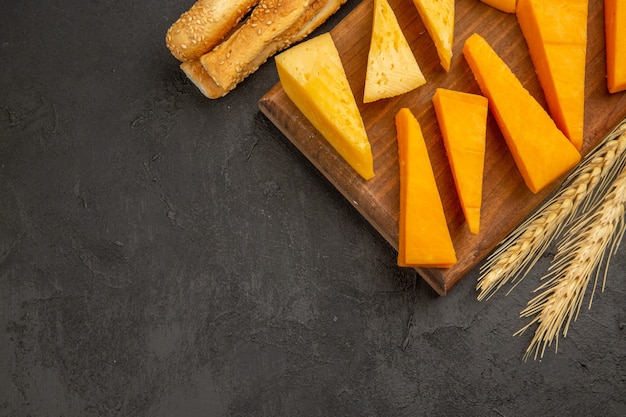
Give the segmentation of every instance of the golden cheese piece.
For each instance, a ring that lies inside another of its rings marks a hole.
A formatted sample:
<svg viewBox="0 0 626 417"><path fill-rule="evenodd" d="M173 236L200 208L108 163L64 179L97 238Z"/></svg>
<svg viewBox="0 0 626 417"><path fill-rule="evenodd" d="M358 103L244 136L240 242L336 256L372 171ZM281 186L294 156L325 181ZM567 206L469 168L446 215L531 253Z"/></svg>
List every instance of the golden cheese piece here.
<svg viewBox="0 0 626 417"><path fill-rule="evenodd" d="M447 268L453 266L457 261L456 253L454 248L436 181L420 125L409 108L403 108L398 111L395 119L397 132L400 184L399 240L397 265L405 267L432 267Z"/></svg>
<svg viewBox="0 0 626 417"><path fill-rule="evenodd" d="M368 57L363 102L368 103L381 99L397 96L413 90L427 82L404 35L393 10L387 0L375 0L371 41Z"/></svg>
<svg viewBox="0 0 626 417"><path fill-rule="evenodd" d="M550 116L521 83L507 65L481 36L474 32L464 43L463 53L482 92L489 99L489 106L519 170L530 191L537 193L575 167L581 159L581 155L575 147L558 128Z"/></svg>
<svg viewBox="0 0 626 417"><path fill-rule="evenodd" d="M441 65L446 71L450 70L452 55L452 49L454 37L455 9L455 5L454 0L413 0L413 1L426 28L436 47L440 60Z"/></svg>
<svg viewBox="0 0 626 417"><path fill-rule="evenodd" d="M294 46L279 54L275 58L278 73L282 87L287 95L310 122L354 170L366 180L374 177L373 158L371 148L363 122L339 55L333 40L328 32Z"/></svg>
<svg viewBox="0 0 626 417"><path fill-rule="evenodd" d="M585 78L586 58L588 0L518 0L516 16L529 48L530 55L547 102L550 113L556 123L579 151L583 146L584 127Z"/></svg>
<svg viewBox="0 0 626 417"><path fill-rule="evenodd" d="M441 88L437 88L432 100L443 139L461 205L470 231L475 234L479 233L482 201L483 176L486 146L486 126L488 110L488 100L485 96Z"/></svg>
<svg viewBox="0 0 626 417"><path fill-rule="evenodd" d="M626 91L626 3L622 0L605 0L604 5L605 36L606 44L607 87L610 93L614 93Z"/></svg>

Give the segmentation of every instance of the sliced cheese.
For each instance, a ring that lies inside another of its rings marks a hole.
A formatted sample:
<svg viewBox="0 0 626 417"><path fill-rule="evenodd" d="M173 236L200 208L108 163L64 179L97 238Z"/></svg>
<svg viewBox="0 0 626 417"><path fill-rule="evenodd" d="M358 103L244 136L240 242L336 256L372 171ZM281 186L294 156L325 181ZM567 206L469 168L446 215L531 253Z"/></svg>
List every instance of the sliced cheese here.
<svg viewBox="0 0 626 417"><path fill-rule="evenodd" d="M480 228L480 217L482 200L483 173L485 156L486 124L488 109L488 100L484 96L446 89L438 88L435 93L432 100L442 135L462 208L469 228L471 232L477 234Z"/></svg>
<svg viewBox="0 0 626 417"><path fill-rule="evenodd" d="M371 41L368 57L363 103L369 103L381 99L392 97L403 94L425 84L426 80L402 31L395 14L387 0L375 0Z"/></svg>
<svg viewBox="0 0 626 417"><path fill-rule="evenodd" d="M588 0L519 0L517 4L516 16L529 48L530 55L547 102L549 111L557 125L580 151L583 141L587 28Z"/></svg>
<svg viewBox="0 0 626 417"><path fill-rule="evenodd" d="M626 91L626 2L623 0L604 0L605 23L607 74L607 86L610 93L614 93Z"/></svg>
<svg viewBox="0 0 626 417"><path fill-rule="evenodd" d="M442 66L446 71L450 70L452 55L452 49L454 36L455 4L454 0L413 0L420 16L425 25L427 30L435 45Z"/></svg>
<svg viewBox="0 0 626 417"><path fill-rule="evenodd" d="M410 267L450 267L456 263L456 256L426 145L418 122L410 110L403 107L396 115L396 121L400 178L400 197L398 265Z"/></svg>
<svg viewBox="0 0 626 417"><path fill-rule="evenodd" d="M484 3L501 11L508 13L515 13L516 9L516 4L517 0L480 0Z"/></svg>
<svg viewBox="0 0 626 417"><path fill-rule="evenodd" d="M352 168L365 179L371 179L374 175L372 151L362 119L339 55L333 40L328 32L294 46L276 56L275 60L280 81L285 92L302 113Z"/></svg>
<svg viewBox="0 0 626 417"><path fill-rule="evenodd" d="M475 33L465 40L463 53L483 94L489 99L489 105L518 168L528 188L535 194L573 168L581 159L580 153L558 128L550 116L525 88L506 64L480 35Z"/></svg>

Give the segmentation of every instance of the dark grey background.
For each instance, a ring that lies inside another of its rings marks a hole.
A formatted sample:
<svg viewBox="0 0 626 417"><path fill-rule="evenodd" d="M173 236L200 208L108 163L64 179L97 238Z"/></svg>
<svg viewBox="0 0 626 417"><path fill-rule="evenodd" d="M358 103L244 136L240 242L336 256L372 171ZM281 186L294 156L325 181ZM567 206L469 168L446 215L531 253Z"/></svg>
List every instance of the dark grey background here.
<svg viewBox="0 0 626 417"><path fill-rule="evenodd" d="M597 294L590 312L586 306L555 354L552 347L541 361L521 361L532 334L512 336L525 322L517 317L550 261L547 257L509 297L501 293L488 302L477 302L475 288L478 270L474 270L445 297L440 297L412 271L397 268L395 252L257 109L257 100L279 80L272 60L226 97L215 102L204 98L184 76L163 42L166 29L193 1L4 1L0 13L0 410L2 416L447 416L626 415L626 323L624 274L626 257L621 249L612 261L606 292ZM329 30L359 2L350 1L317 32Z"/></svg>

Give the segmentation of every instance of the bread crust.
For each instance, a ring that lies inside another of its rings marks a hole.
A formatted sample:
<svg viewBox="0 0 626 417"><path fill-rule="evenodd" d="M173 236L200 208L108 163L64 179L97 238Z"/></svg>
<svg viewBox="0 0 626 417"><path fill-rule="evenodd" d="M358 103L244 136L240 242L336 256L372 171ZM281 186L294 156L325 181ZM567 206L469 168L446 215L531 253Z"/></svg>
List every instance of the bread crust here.
<svg viewBox="0 0 626 417"><path fill-rule="evenodd" d="M272 55L303 39L335 12L347 0L261 0L247 20L223 42L202 56L200 61L207 72L213 79L216 85L226 91L230 91L245 78L252 73Z"/></svg>
<svg viewBox="0 0 626 417"><path fill-rule="evenodd" d="M168 30L165 37L166 45L174 57L183 62L197 60L202 55L214 47L225 38L228 34L253 7L258 4L260 0L197 0L190 9L184 12L179 18Z"/></svg>
<svg viewBox="0 0 626 417"><path fill-rule="evenodd" d="M347 0L328 0L326 1L319 1L318 4L312 6L314 13L312 16L305 16L302 20L303 25L296 25L289 35L288 44L283 47L282 49L300 41L306 37L321 25L343 5Z"/></svg>

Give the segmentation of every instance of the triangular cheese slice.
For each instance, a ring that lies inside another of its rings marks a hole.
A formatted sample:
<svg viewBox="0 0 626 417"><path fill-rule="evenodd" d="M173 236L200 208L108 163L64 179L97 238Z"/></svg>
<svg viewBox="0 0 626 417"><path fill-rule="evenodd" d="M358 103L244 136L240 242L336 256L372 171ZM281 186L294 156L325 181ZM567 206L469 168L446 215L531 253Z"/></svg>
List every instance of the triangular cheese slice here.
<svg viewBox="0 0 626 417"><path fill-rule="evenodd" d="M366 72L364 95L363 103L369 103L381 99L397 96L417 88L426 82L425 78L403 33L395 15L387 0L375 0L371 41Z"/></svg>
<svg viewBox="0 0 626 417"><path fill-rule="evenodd" d="M455 264L457 260L429 156L419 123L408 108L402 108L396 115L396 120L400 181L399 243L398 248L398 265L405 267L450 267Z"/></svg>
<svg viewBox="0 0 626 417"><path fill-rule="evenodd" d="M275 57L276 66L282 87L287 95L310 122L357 173L367 180L374 176L372 151L362 119L339 55L330 33L325 33L290 48Z"/></svg>
<svg viewBox="0 0 626 417"><path fill-rule="evenodd" d="M483 174L485 155L486 125L488 109L488 100L484 96L446 89L438 88L435 93L432 100L444 142L462 208L470 231L475 234L479 232L480 224L482 197Z"/></svg>
<svg viewBox="0 0 626 417"><path fill-rule="evenodd" d="M528 45L530 54L547 102L550 113L558 126L580 151L583 141L587 31L588 0L518 0L516 14L520 27Z"/></svg>
<svg viewBox="0 0 626 417"><path fill-rule="evenodd" d="M529 189L535 194L573 168L581 159L580 153L558 128L547 112L528 92L506 64L480 35L475 33L465 40L463 53L483 94L489 99L489 105L520 172Z"/></svg>
<svg viewBox="0 0 626 417"><path fill-rule="evenodd" d="M455 11L455 4L454 0L413 0L420 16L425 25L428 32L435 45L442 66L446 71L450 70L452 55L452 50L454 35Z"/></svg>

